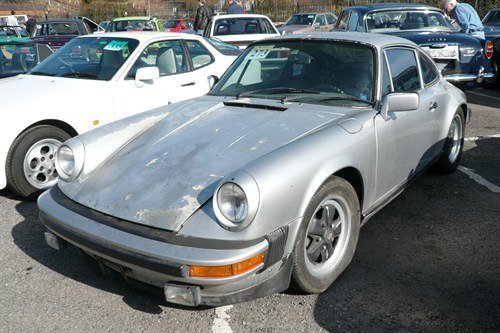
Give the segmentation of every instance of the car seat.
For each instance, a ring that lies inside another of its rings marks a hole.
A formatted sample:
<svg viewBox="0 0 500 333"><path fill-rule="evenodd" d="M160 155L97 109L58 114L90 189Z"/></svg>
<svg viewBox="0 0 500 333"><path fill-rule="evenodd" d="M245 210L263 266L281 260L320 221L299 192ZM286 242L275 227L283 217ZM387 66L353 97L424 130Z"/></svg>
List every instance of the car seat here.
<svg viewBox="0 0 500 333"><path fill-rule="evenodd" d="M411 17L409 18L408 18L402 23L401 30L407 30L423 28L424 27L424 23L422 17Z"/></svg>
<svg viewBox="0 0 500 333"><path fill-rule="evenodd" d="M28 67L26 63L26 54L18 53L14 53L12 56L12 63L11 70L14 72L27 72Z"/></svg>
<svg viewBox="0 0 500 333"><path fill-rule="evenodd" d="M99 79L104 79L109 80L111 75L115 73L121 65L123 61L123 56L121 50L104 50L102 54L101 61L100 63L101 67L98 76Z"/></svg>
<svg viewBox="0 0 500 333"><path fill-rule="evenodd" d="M250 23L246 23L244 32L247 34L251 34L260 33L260 30L258 24L254 22L248 22Z"/></svg>

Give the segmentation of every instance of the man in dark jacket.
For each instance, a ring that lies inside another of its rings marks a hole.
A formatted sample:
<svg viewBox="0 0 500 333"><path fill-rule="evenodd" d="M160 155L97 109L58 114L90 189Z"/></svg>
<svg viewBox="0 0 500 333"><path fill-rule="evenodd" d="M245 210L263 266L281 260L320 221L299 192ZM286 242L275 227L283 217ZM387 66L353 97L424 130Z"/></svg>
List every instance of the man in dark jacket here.
<svg viewBox="0 0 500 333"><path fill-rule="evenodd" d="M198 7L194 24L194 30L195 30L197 34L201 34L205 28L207 24L209 19L213 16L213 13L211 9L205 5L206 1L207 0L198 0L199 7Z"/></svg>
<svg viewBox="0 0 500 333"><path fill-rule="evenodd" d="M237 1L232 0L228 0L229 8L228 6L227 14L243 14L244 12L243 7L238 4Z"/></svg>
<svg viewBox="0 0 500 333"><path fill-rule="evenodd" d="M29 16L29 18L26 22L26 29L29 35L31 36L33 32L36 28L37 21L35 17L33 16Z"/></svg>

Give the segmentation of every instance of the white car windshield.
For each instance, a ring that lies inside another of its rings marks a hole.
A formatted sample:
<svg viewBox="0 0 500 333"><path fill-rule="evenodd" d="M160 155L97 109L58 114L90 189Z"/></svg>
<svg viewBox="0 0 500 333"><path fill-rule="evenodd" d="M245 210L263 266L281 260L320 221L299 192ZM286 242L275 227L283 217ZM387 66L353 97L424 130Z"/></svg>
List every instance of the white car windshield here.
<svg viewBox="0 0 500 333"><path fill-rule="evenodd" d="M137 46L139 42L135 39L106 37L88 37L86 38L77 38L72 40L51 56L31 70L28 74L85 79L110 80L127 59Z"/></svg>
<svg viewBox="0 0 500 333"><path fill-rule="evenodd" d="M373 103L375 87L374 64L374 51L370 47L358 44L321 41L288 41L260 43L249 48L237 59L211 91L211 95L243 97L252 97L318 104L337 105L365 105Z"/></svg>
<svg viewBox="0 0 500 333"><path fill-rule="evenodd" d="M413 30L426 31L454 31L452 25L442 13L437 11L419 10L393 10L391 11L379 11L367 14L366 19L366 24L369 32L381 33L385 32Z"/></svg>

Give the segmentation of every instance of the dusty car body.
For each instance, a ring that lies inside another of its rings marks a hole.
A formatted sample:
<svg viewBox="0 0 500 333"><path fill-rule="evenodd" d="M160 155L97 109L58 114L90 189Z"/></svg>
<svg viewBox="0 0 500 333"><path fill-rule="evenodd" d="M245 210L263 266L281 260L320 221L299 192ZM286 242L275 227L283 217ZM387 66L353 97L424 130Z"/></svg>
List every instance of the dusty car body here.
<svg viewBox="0 0 500 333"><path fill-rule="evenodd" d="M298 13L292 15L285 23L277 28L279 32L283 35L290 34L295 34L317 32L325 32L329 31L333 28L336 21L336 16L331 13Z"/></svg>
<svg viewBox="0 0 500 333"><path fill-rule="evenodd" d="M335 28L339 30L381 33L406 38L414 42L426 50L436 63L447 80L462 87L479 83L484 79L493 79L495 75L491 68L492 40L484 40L456 31L442 10L430 6L415 4L388 4L369 4L345 8L339 16Z"/></svg>
<svg viewBox="0 0 500 333"><path fill-rule="evenodd" d="M348 265L354 254L361 225L402 191L409 182L433 163L441 172L451 172L459 165L465 124L470 115L463 92L446 82L428 56L411 41L395 37L355 33L319 33L312 35L281 36L252 44L231 66L208 95L153 110L70 139L59 149L57 163L61 178L58 184L39 198L40 218L48 229L45 235L48 245L61 250L67 242L77 246L97 260L129 277L164 288L166 301L187 305L218 305L238 302L286 290L292 277L299 289L310 294L325 291ZM359 86L347 81L352 78Z"/></svg>

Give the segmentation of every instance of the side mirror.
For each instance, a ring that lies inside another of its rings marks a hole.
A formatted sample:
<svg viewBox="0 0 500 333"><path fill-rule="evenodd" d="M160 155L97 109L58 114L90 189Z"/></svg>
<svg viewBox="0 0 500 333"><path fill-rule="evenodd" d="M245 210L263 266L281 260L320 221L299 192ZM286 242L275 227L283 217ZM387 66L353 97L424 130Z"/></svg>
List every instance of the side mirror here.
<svg viewBox="0 0 500 333"><path fill-rule="evenodd" d="M413 111L419 108L419 97L418 93L391 93L386 95L383 101L381 112L381 116L387 121L389 112L394 112Z"/></svg>
<svg viewBox="0 0 500 333"><path fill-rule="evenodd" d="M313 24L313 28L318 29L320 26L321 25L317 22Z"/></svg>
<svg viewBox="0 0 500 333"><path fill-rule="evenodd" d="M211 75L209 76L208 77L208 81L209 89L213 89L211 88L219 81L219 77L215 75Z"/></svg>
<svg viewBox="0 0 500 333"><path fill-rule="evenodd" d="M145 83L145 81L151 81L160 77L159 71L159 67L153 66L155 67L143 67L138 69L135 76L135 82L137 87L143 87Z"/></svg>

